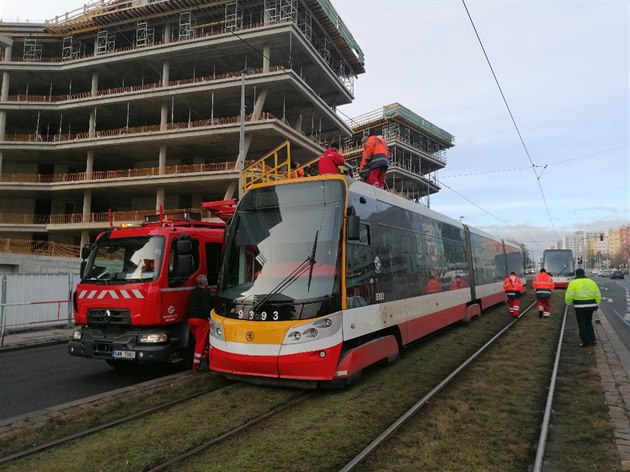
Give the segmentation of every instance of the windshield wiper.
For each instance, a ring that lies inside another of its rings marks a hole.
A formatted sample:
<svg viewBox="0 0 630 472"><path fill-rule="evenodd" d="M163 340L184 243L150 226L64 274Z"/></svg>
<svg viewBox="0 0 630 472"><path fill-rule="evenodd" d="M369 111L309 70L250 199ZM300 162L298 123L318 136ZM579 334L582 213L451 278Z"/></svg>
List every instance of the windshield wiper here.
<svg viewBox="0 0 630 472"><path fill-rule="evenodd" d="M315 237L311 254L301 263L264 297L253 306L252 310L255 312L274 296L288 287L302 276L307 271L309 271L309 290L312 275L313 267L315 263L315 255L318 237L318 231Z"/></svg>
<svg viewBox="0 0 630 472"><path fill-rule="evenodd" d="M568 264L565 264L558 274L556 275L562 275L564 271L568 266Z"/></svg>
<svg viewBox="0 0 630 472"><path fill-rule="evenodd" d="M307 291L310 291L310 287L312 278L313 270L315 263L315 257L317 245L319 229L316 233L315 237L311 254L311 263L309 269L309 275L307 287Z"/></svg>

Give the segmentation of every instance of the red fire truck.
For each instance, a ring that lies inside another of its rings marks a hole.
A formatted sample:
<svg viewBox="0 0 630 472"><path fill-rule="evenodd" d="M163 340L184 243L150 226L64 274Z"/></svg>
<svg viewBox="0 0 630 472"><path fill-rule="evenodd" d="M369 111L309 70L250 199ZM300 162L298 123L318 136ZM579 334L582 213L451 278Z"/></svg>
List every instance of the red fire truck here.
<svg viewBox="0 0 630 472"><path fill-rule="evenodd" d="M192 338L186 320L188 301L198 275L206 273L210 285L216 286L224 238L225 222L203 222L199 213L188 213L180 215L159 215L159 219L145 222L135 227L117 227L100 234L93 243L82 249L81 279L73 295L74 319L79 328L75 330L67 348L70 355L104 360L113 367L124 368L147 363L177 364L185 361L192 353ZM227 218L233 210L227 201L203 204L212 210L213 203L219 217Z"/></svg>

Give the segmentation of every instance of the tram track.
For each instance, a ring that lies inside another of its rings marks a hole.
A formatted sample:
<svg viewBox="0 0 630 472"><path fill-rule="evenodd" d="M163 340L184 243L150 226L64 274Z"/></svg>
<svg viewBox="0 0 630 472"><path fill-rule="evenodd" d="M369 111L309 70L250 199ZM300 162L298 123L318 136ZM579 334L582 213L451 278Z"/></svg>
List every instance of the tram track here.
<svg viewBox="0 0 630 472"><path fill-rule="evenodd" d="M314 391L301 395L274 409L247 422L228 431L220 436L205 442L159 465L148 470L151 472L157 472L165 470L172 466L180 463L187 459L192 457L204 451L210 447L222 442L233 437L237 434L250 428L269 418L274 416L290 408L299 404L315 395Z"/></svg>
<svg viewBox="0 0 630 472"><path fill-rule="evenodd" d="M215 395L189 400L188 404L112 429L95 438L86 437L69 444L7 464L7 470L23 471L45 466L52 471L115 469L122 471L151 470L286 470L288 462L296 472L339 470L371 441L409 412L422 396L425 404L410 416L409 422L390 435L390 442L377 448L356 467L361 470L386 470L390 460L404 461L391 469L404 470L453 470L457 468L410 459L397 448L406 444L426 457L433 455L447 460L472 451L487 462L470 470L523 470L533 463L544 403L553 360L552 352L557 342L561 316L559 305L551 320L541 320L527 307L518 320L506 319L505 307L481 314L473 323L447 329L402 352L399 360L390 366L379 365L367 371L361 381L341 391L326 391L306 394L292 389L267 388L238 382ZM435 426L448 429L448 425L439 422L451 418L454 429L447 434L456 439L446 450L426 450L424 442L443 445L443 436L434 433ZM493 454L505 458L505 440L514 444L506 467L491 467ZM481 416L481 427L468 436L471 417L458 416L466 408ZM582 360L589 351L578 348L576 342L573 350ZM520 364L514 380L509 365ZM549 454L562 454L557 445L549 449ZM500 423L518 432L510 436ZM142 440L134 441L138 430L143 430ZM475 363L471 358L483 352L484 356ZM529 371L523 364L538 364ZM536 353L533 357L524 354L531 349ZM520 390L512 397L509 389ZM566 383L570 377L559 376ZM493 418L488 421L487 410Z"/></svg>
<svg viewBox="0 0 630 472"><path fill-rule="evenodd" d="M55 447L61 446L68 443L108 429L117 426L142 418L146 417L184 403L196 398L221 389L233 384L234 382L230 381L226 381L221 383L183 397L154 406L145 409L141 411L130 414L118 419L102 423L89 428L28 448L0 458L0 465Z"/></svg>
<svg viewBox="0 0 630 472"><path fill-rule="evenodd" d="M532 303L516 318L495 335L480 348L470 356L439 383L419 400L367 446L346 464L339 472L348 472L356 470L374 451L380 447L400 429L404 425L432 400L477 358L515 325L518 320L526 314L534 307L536 303Z"/></svg>

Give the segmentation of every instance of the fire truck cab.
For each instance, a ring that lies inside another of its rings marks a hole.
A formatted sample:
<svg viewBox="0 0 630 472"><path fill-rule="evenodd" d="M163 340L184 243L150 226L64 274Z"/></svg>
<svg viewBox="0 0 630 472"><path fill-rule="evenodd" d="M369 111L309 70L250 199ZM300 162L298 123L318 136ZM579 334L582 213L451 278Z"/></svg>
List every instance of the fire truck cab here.
<svg viewBox="0 0 630 472"><path fill-rule="evenodd" d="M100 234L95 241L82 250L81 280L72 296L75 322L79 326L68 345L69 355L104 360L113 367L122 368L148 363L178 364L184 362L192 353L192 339L186 319L188 303L198 275L207 274L210 286L216 286L224 238L225 223L201 221L201 215L188 213L182 217L166 219L162 216L156 221L147 221L135 227L119 227Z"/></svg>

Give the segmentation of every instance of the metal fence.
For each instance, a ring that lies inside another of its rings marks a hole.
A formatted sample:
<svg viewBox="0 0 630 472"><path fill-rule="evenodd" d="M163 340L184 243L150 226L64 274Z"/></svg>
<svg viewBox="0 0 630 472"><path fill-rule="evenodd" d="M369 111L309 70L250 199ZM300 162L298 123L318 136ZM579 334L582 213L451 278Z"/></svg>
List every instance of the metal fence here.
<svg viewBox="0 0 630 472"><path fill-rule="evenodd" d="M5 333L36 328L44 328L64 326L72 322L72 293L79 280L79 274L69 273L65 274L0 274L0 321L1 337L4 338Z"/></svg>

